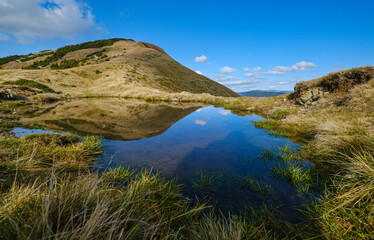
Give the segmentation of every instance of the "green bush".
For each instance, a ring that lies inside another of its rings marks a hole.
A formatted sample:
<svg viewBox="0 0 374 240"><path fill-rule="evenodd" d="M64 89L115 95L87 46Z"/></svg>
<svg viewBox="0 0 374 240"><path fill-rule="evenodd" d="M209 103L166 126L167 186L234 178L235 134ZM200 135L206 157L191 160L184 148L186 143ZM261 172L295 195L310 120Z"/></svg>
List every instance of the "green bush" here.
<svg viewBox="0 0 374 240"><path fill-rule="evenodd" d="M6 84L13 85L26 86L31 88L35 88L43 90L45 92L47 92L54 93L55 91L47 86L43 84L36 82L32 80L23 79L19 79L19 80L12 82L8 81L4 83Z"/></svg>
<svg viewBox="0 0 374 240"><path fill-rule="evenodd" d="M91 53L87 55L86 55L85 59L89 59L95 56L100 57L103 55L104 50L100 51L99 51Z"/></svg>
<svg viewBox="0 0 374 240"><path fill-rule="evenodd" d="M13 55L11 56L0 58L0 66L9 62L14 61L24 56L20 55Z"/></svg>
<svg viewBox="0 0 374 240"><path fill-rule="evenodd" d="M0 59L0 66L9 62L19 60L22 62L25 62L36 58L36 57L48 55L52 54L53 53L48 50L45 50L41 52L36 54L31 54L31 53L27 55L14 55L1 58Z"/></svg>
<svg viewBox="0 0 374 240"><path fill-rule="evenodd" d="M56 62L56 64L52 64L51 67L51 69L65 69L70 68L77 67L79 66L79 62L77 60L73 59L68 59L70 60L62 60L59 66Z"/></svg>

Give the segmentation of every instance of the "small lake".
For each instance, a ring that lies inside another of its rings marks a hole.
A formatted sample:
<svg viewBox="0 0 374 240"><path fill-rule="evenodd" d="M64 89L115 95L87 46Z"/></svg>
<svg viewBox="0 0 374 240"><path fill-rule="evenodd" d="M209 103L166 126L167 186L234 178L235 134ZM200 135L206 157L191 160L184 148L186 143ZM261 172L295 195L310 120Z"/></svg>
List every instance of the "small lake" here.
<svg viewBox="0 0 374 240"><path fill-rule="evenodd" d="M228 110L211 106L205 106L178 104L176 105L163 103L151 104L139 101L132 101L120 99L101 99L99 100L76 100L51 107L46 111L33 117L20 120L23 127L13 129L17 136L21 136L41 129L62 132L68 132L82 136L89 135L99 135L104 137L105 152L94 165L100 170L122 166L138 169L146 168L159 173L167 178L176 178L179 183L183 185L183 190L191 199L208 202L224 213L239 213L250 207L258 207L265 201L274 206L280 206L280 210L292 220L298 221L298 209L302 208L305 200L293 187L283 180L276 178L270 169L270 163L258 157L266 150L275 151L276 147L281 146L299 147L287 139L269 135L265 130L255 128L253 122L264 119L256 115L246 116L239 116ZM254 191L247 185L250 179L261 182L266 188L266 194Z"/></svg>

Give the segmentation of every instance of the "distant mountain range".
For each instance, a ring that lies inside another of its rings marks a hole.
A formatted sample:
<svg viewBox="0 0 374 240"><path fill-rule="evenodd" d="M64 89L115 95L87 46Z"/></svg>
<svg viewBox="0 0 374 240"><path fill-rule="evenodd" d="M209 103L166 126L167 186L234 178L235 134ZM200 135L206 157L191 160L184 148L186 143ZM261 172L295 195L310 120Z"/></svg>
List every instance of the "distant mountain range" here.
<svg viewBox="0 0 374 240"><path fill-rule="evenodd" d="M252 90L254 91L243 92L239 93L240 95L250 97L273 97L289 93L291 93L294 91L272 91L256 90Z"/></svg>

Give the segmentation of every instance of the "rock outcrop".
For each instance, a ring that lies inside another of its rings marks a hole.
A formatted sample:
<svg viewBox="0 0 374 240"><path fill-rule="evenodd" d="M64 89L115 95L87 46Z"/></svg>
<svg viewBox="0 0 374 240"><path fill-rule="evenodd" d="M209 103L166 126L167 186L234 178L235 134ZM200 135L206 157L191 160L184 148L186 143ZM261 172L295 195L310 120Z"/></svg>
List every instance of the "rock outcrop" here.
<svg viewBox="0 0 374 240"><path fill-rule="evenodd" d="M374 67L362 67L358 68L355 68L348 70L339 71L320 78L308 81L301 82L296 84L294 88L295 92L290 97L297 103L303 105L314 105L327 94L340 92L345 93L352 89L355 85L367 83L369 81L374 78Z"/></svg>

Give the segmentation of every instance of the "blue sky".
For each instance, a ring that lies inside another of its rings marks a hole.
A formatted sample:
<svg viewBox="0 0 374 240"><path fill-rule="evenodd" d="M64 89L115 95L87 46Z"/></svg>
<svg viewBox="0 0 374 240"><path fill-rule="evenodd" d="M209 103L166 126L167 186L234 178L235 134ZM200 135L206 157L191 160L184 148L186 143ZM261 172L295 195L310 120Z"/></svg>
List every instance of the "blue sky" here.
<svg viewBox="0 0 374 240"><path fill-rule="evenodd" d="M319 1L273 1L269 0L243 1L234 0L228 1L168 1L126 1L114 0L108 1L86 0L0 0L0 56L28 53L48 49L53 49L69 44L104 38L121 37L154 43L159 46L180 63L211 78L239 92L256 89L292 90L295 82L312 79L340 69L374 64L374 20L372 16L374 1L370 0L340 1L331 0Z"/></svg>

